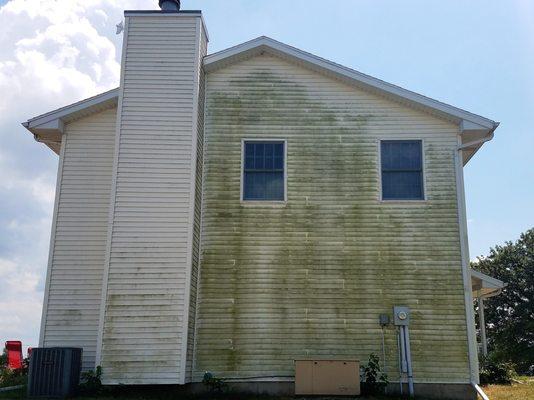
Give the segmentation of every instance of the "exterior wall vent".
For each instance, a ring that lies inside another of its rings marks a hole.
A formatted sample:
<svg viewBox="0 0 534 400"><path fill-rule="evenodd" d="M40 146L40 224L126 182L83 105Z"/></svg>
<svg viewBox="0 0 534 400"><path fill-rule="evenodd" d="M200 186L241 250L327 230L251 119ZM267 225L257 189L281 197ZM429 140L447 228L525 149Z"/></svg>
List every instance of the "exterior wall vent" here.
<svg viewBox="0 0 534 400"><path fill-rule="evenodd" d="M180 9L180 0L159 0L159 4L160 8L164 11L179 11Z"/></svg>
<svg viewBox="0 0 534 400"><path fill-rule="evenodd" d="M30 360L28 383L28 397L33 398L62 398L71 397L75 392L80 380L82 348L33 348Z"/></svg>

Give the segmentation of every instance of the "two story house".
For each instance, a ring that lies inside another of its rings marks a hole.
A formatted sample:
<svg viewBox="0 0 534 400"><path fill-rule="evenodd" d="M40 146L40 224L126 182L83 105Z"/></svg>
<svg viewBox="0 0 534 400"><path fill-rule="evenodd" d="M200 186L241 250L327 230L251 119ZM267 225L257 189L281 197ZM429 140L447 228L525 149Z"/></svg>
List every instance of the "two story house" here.
<svg viewBox="0 0 534 400"><path fill-rule="evenodd" d="M162 11L126 11L120 87L26 121L23 126L60 157L40 340L40 346L82 346L84 370L102 366L105 384L194 384L200 382L206 370L243 388L292 393L297 359L353 359L365 362L371 353L378 354L394 389L410 379L416 394L471 399L479 376L466 226L463 167L493 134L499 123L380 80L263 36L214 54L207 54L208 34L200 11L167 10L169 0ZM399 331L392 314L396 305L409 310L410 378L400 364Z"/></svg>

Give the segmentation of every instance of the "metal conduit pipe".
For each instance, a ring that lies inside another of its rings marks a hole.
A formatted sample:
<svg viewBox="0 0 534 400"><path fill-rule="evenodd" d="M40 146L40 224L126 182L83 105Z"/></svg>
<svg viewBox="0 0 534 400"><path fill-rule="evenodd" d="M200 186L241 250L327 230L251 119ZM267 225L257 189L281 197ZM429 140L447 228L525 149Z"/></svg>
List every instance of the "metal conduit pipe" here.
<svg viewBox="0 0 534 400"><path fill-rule="evenodd" d="M400 391L401 397L403 394L403 385L402 376L403 378L402 372L402 368L403 362L401 352L401 348L400 329L401 328L397 327L397 341L398 349L399 355L398 353L399 367L399 379Z"/></svg>
<svg viewBox="0 0 534 400"><path fill-rule="evenodd" d="M410 398L414 396L414 388L413 375L411 355L410 341L409 332L409 327L405 325L404 330L405 339L406 355L407 366L408 382Z"/></svg>
<svg viewBox="0 0 534 400"><path fill-rule="evenodd" d="M403 389L404 374L407 378L410 398L414 396L414 385L412 364L409 331L410 311L408 307L400 306L394 306L394 324L397 326L398 332L399 364L400 362L399 373L400 390L402 395Z"/></svg>

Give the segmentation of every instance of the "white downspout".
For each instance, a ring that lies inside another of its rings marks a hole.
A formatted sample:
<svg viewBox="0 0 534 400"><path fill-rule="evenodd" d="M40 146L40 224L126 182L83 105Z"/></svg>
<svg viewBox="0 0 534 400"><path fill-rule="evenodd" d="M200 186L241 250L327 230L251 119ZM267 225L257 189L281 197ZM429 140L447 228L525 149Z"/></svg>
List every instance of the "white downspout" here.
<svg viewBox="0 0 534 400"><path fill-rule="evenodd" d="M476 391L479 396L484 400L489 400L488 396L485 393L482 389L478 384L472 383L472 385Z"/></svg>

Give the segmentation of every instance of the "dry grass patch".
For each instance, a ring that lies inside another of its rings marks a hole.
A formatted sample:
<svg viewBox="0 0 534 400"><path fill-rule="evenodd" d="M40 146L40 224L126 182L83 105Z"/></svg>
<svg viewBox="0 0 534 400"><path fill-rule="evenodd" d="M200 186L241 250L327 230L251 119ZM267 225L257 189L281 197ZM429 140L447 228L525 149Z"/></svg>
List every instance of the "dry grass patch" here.
<svg viewBox="0 0 534 400"><path fill-rule="evenodd" d="M488 396L490 400L521 400L534 399L534 378L530 377L520 379L521 383L522 384L516 383L512 385L488 385L482 388Z"/></svg>

